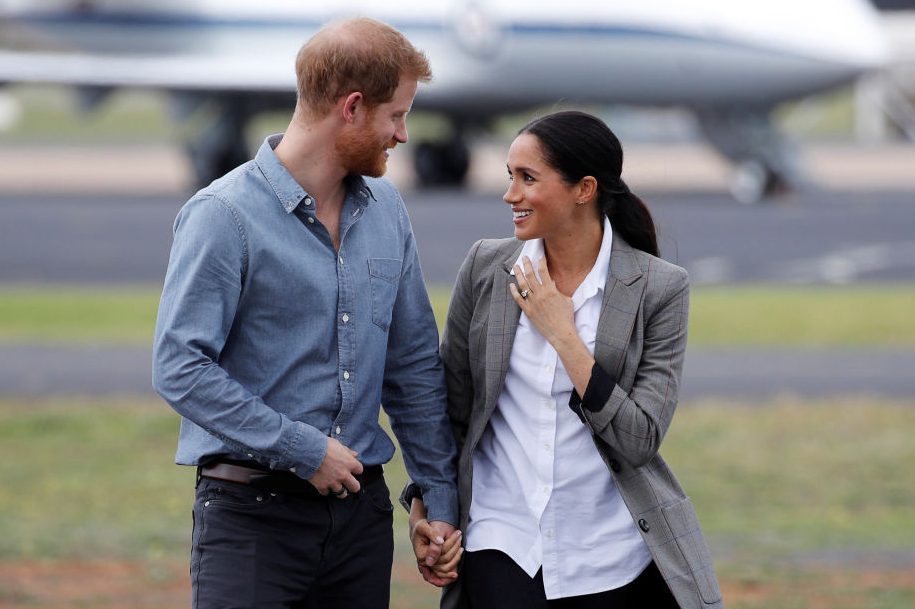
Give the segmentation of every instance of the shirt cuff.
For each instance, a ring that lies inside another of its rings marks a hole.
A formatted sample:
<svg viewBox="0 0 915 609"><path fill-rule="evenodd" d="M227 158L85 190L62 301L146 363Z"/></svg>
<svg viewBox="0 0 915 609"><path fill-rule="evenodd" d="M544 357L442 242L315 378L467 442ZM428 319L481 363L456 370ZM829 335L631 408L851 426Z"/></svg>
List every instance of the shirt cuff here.
<svg viewBox="0 0 915 609"><path fill-rule="evenodd" d="M426 519L429 521L441 521L446 522L456 527L458 526L458 509L457 490L453 487L435 487L422 490L422 499L427 511L427 515Z"/></svg>
<svg viewBox="0 0 915 609"><path fill-rule="evenodd" d="M584 398L580 397L574 387L569 402L569 406L576 414L583 410L587 410L591 412L596 412L603 408L603 407L609 399L616 385L616 380L611 376L596 362L592 367L590 379L586 388Z"/></svg>
<svg viewBox="0 0 915 609"><path fill-rule="evenodd" d="M418 485L413 482L409 482L404 487L399 497L399 501L402 507L409 513L412 507L412 500L415 498L422 500L422 491Z"/></svg>
<svg viewBox="0 0 915 609"><path fill-rule="evenodd" d="M328 437L316 428L301 422L297 422L298 430L290 450L293 463L293 467L287 468L301 478L308 480L314 475L322 463L326 454Z"/></svg>

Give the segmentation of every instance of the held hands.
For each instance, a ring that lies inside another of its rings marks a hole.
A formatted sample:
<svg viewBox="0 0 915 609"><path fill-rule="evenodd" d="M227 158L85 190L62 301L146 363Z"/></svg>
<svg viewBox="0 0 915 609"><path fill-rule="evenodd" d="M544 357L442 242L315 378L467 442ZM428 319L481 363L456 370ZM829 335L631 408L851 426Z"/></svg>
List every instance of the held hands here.
<svg viewBox="0 0 915 609"><path fill-rule="evenodd" d="M441 521L428 521L425 517L425 508L420 500L414 498L410 515L410 537L417 560L419 572L427 582L441 588L455 581L458 576L457 569L463 550L461 543L462 532L449 523Z"/></svg>
<svg viewBox="0 0 915 609"><path fill-rule="evenodd" d="M363 473L363 466L356 458L358 453L350 449L334 438L328 438L326 451L324 459L316 472L308 481L323 495L331 494L342 499L349 493L357 493L360 489L360 485L354 476Z"/></svg>
<svg viewBox="0 0 915 609"><path fill-rule="evenodd" d="M509 289L514 300L548 342L559 351L560 344L564 341L577 339L572 300L560 292L550 275L545 257L539 260L539 280L533 269L530 259L525 256L523 260L524 269L515 264L514 269L517 285L511 283Z"/></svg>

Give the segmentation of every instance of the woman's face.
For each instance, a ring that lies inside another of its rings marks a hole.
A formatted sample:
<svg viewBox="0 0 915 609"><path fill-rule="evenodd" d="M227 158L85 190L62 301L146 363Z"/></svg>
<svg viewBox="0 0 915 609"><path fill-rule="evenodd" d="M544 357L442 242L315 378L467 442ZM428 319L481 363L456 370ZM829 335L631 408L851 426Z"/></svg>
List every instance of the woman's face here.
<svg viewBox="0 0 915 609"><path fill-rule="evenodd" d="M515 237L520 240L571 236L576 234L578 223L582 221L581 208L576 205L577 187L568 185L562 178L561 174L548 164L542 154L539 139L530 133L518 135L509 149L507 161L510 183L502 199L512 207Z"/></svg>

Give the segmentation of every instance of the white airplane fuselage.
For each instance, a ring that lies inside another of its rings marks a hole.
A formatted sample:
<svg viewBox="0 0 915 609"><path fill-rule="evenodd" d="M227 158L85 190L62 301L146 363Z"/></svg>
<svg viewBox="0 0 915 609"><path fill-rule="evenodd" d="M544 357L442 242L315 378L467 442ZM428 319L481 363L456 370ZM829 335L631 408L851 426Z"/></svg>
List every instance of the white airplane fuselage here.
<svg viewBox="0 0 915 609"><path fill-rule="evenodd" d="M294 58L301 44L326 22L346 16L365 15L393 24L428 55L435 76L432 84L421 86L413 107L441 112L453 119L456 146L425 150L428 162L416 164L423 183L457 183L468 169L461 132L465 125L482 124L501 114L555 103L626 104L691 108L710 142L737 165L750 163L751 201L792 180L781 142L767 127L769 110L779 103L845 84L882 65L887 53L877 13L866 0L575 0L548 3L528 0L454 0L439 2L404 0L384 4L358 0L311 2L287 0L160 0L154 4L139 0L0 0L0 82L45 82L70 84L94 93L127 86L167 90L185 99L210 99L223 106L225 119L201 153L219 162L205 162L197 172L202 182L245 157L230 152L240 147L237 134L253 113L270 108L291 108L295 89Z"/></svg>
<svg viewBox="0 0 915 609"><path fill-rule="evenodd" d="M1 4L24 40L28 37L39 50L55 50L137 62L138 69L156 65L155 60L174 66L173 88L278 91L294 91L293 59L300 44L323 23L343 15L362 14L377 17L402 29L429 56L435 75L435 83L421 91L417 104L447 111L464 111L470 104L481 111L530 106L564 99L589 102L661 105L718 105L771 104L843 83L883 62L885 50L875 13L864 0L763 0L619 1L567 0L559 4L512 0L440 2L399 1L388 6L369 2L213 1L145 3L133 0L82 2L77 10L72 2L9 0ZM135 84L168 84L168 74L135 74ZM93 74L76 74L72 77L92 81Z"/></svg>

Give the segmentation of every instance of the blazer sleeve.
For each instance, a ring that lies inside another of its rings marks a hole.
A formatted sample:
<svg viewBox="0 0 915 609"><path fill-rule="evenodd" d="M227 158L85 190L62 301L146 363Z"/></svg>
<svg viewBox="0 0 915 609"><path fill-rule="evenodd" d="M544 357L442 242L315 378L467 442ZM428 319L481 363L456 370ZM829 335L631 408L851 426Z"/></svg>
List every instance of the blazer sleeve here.
<svg viewBox="0 0 915 609"><path fill-rule="evenodd" d="M447 391L447 410L457 444L458 454L460 454L467 432L474 395L468 340L469 330L474 308L473 289L473 268L476 255L482 243L481 239L472 246L459 271L451 297L440 350L444 366Z"/></svg>
<svg viewBox="0 0 915 609"><path fill-rule="evenodd" d="M598 409L581 408L575 409L594 433L621 457L635 467L647 464L656 454L671 422L678 402L678 393L686 347L689 298L689 285L686 270L672 266L656 305L651 307L646 303L642 350L632 386L628 391L614 381L608 397Z"/></svg>

